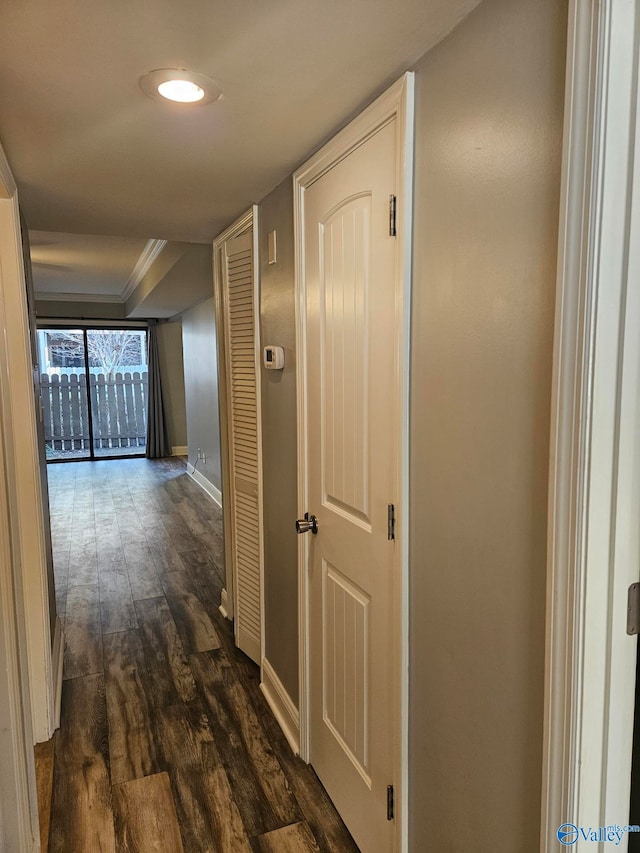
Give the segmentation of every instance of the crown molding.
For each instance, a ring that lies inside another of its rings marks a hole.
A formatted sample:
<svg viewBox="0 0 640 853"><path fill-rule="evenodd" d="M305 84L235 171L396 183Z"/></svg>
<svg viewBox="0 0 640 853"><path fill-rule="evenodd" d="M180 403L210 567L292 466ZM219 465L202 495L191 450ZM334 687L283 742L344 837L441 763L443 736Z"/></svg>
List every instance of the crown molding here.
<svg viewBox="0 0 640 853"><path fill-rule="evenodd" d="M124 303L131 295L141 282L151 266L161 253L167 244L167 240L155 239L149 239L139 257L127 282L122 292L118 298L119 301Z"/></svg>
<svg viewBox="0 0 640 853"><path fill-rule="evenodd" d="M95 303L113 303L122 304L123 301L121 296L112 294L98 294L78 293L62 292L58 293L52 292L35 292L35 300L40 301L80 302Z"/></svg>

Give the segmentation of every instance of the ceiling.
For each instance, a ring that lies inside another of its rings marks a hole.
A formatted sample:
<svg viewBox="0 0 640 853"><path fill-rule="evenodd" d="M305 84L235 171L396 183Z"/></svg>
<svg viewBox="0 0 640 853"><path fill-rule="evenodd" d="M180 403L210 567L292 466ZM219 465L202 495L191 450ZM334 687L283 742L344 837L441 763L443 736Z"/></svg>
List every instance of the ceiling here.
<svg viewBox="0 0 640 853"><path fill-rule="evenodd" d="M31 230L29 234L34 280L34 287L40 298L55 298L59 300L125 301L130 287L135 283L134 270L147 244L145 239L60 233Z"/></svg>
<svg viewBox="0 0 640 853"><path fill-rule="evenodd" d="M209 242L237 216L268 193L325 140L455 26L480 0L232 0L136 0L128 3L76 0L3 0L0 33L0 138L18 184L21 203L30 227L40 232L121 237L123 277L136 241L153 238L198 243ZM223 88L223 100L206 105L186 106L151 99L142 93L138 79L151 69L180 66L210 76ZM80 286L77 278L63 282L66 293ZM43 286L54 287L52 269ZM88 244L77 243L83 258ZM68 253L65 266L74 265Z"/></svg>

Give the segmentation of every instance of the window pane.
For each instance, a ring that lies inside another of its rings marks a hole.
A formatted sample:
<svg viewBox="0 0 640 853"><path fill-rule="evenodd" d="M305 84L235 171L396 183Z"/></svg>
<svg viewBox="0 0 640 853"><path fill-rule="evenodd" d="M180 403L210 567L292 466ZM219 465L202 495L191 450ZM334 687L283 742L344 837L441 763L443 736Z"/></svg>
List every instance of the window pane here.
<svg viewBox="0 0 640 853"><path fill-rule="evenodd" d="M40 370L40 381L46 455L47 460L90 458L90 442L83 332L77 329L39 329L37 335Z"/></svg>

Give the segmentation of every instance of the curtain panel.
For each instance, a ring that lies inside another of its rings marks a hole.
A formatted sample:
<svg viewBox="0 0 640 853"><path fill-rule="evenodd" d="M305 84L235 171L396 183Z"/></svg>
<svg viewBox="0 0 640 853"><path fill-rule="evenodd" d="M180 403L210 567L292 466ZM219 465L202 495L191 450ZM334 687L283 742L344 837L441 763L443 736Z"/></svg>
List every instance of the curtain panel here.
<svg viewBox="0 0 640 853"><path fill-rule="evenodd" d="M148 401L146 447L146 458L162 458L170 455L170 449L167 434L163 402L157 339L157 320L149 321L148 336Z"/></svg>

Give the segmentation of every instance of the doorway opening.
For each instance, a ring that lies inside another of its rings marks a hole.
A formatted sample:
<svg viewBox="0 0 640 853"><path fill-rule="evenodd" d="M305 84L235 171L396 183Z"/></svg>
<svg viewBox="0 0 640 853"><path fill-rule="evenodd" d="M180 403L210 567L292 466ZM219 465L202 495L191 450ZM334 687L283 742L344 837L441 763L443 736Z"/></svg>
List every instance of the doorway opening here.
<svg viewBox="0 0 640 853"><path fill-rule="evenodd" d="M38 329L37 338L46 457L48 462L88 460L145 455L146 442L148 370L147 363L147 331L143 328L74 328L57 326Z"/></svg>

